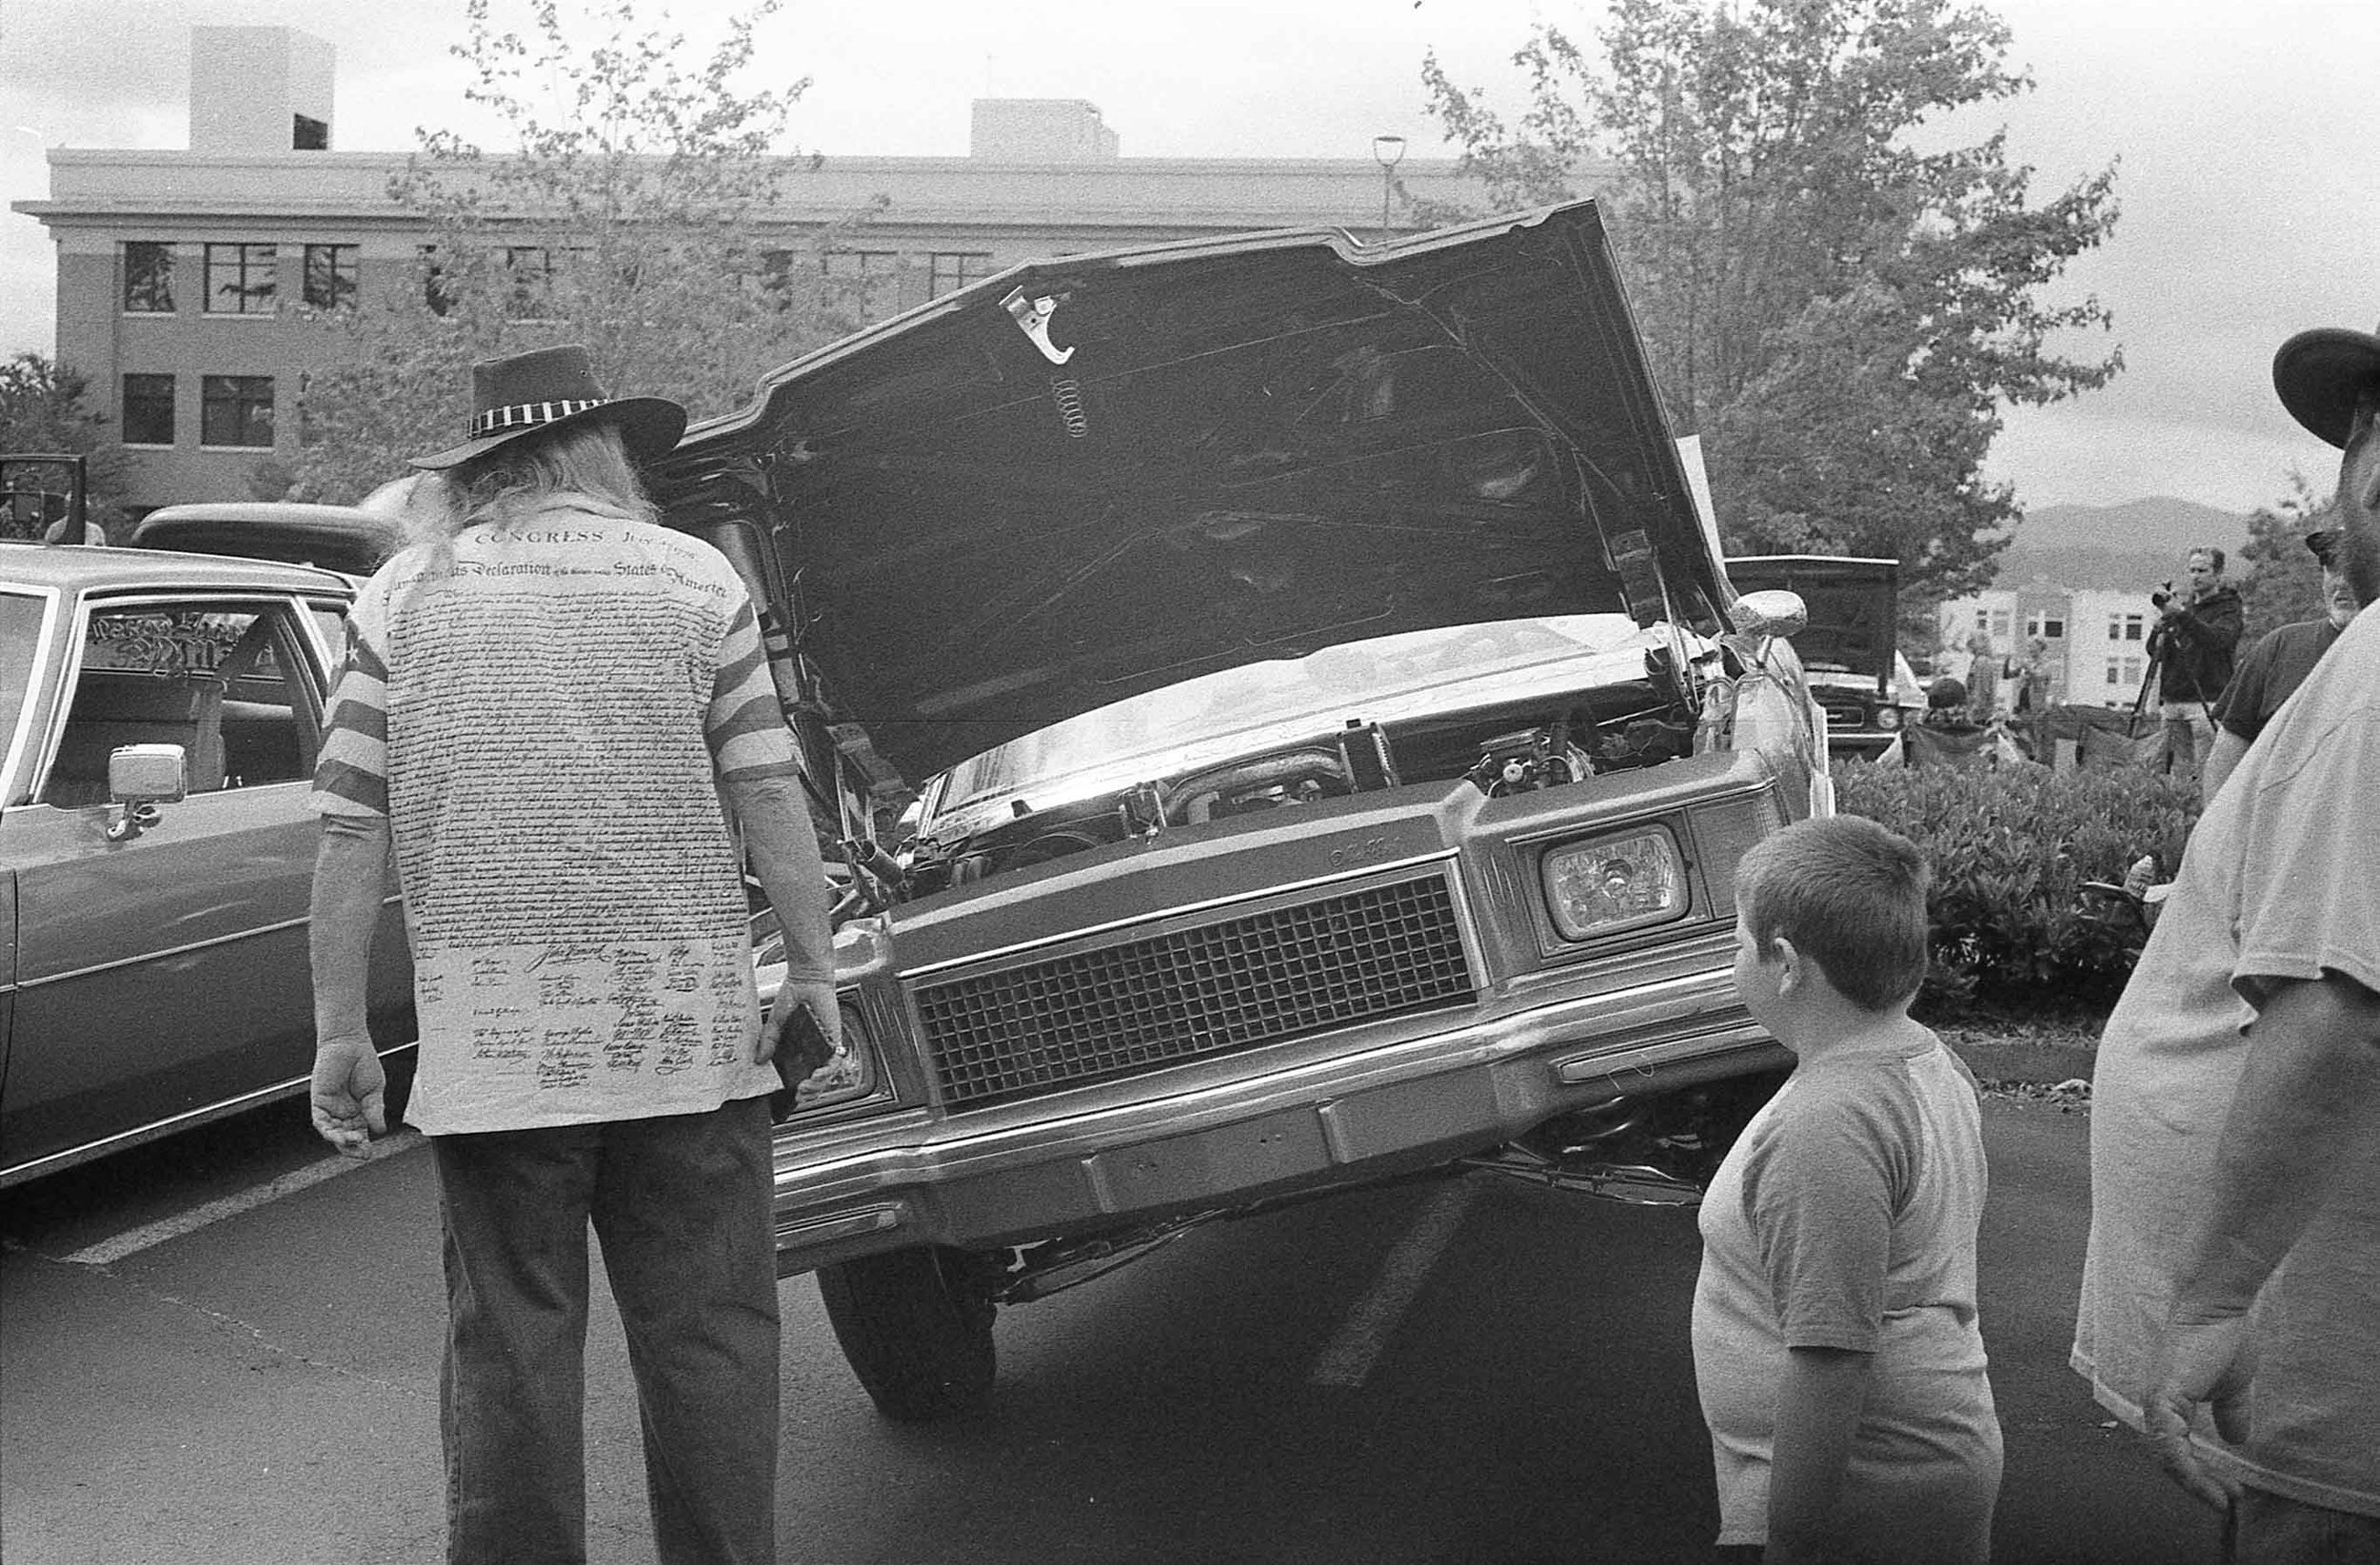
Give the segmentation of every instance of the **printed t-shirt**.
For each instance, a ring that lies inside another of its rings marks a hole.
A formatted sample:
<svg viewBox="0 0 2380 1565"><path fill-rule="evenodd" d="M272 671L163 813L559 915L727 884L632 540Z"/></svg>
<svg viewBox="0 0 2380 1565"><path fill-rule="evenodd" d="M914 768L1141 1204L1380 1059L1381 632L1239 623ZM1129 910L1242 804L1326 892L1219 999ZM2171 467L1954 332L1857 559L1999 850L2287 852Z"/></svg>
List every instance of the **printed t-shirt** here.
<svg viewBox="0 0 2380 1565"><path fill-rule="evenodd" d="M1833 1347L1872 1353L1871 1379L1837 1507L1849 1531L1834 1540L1847 1559L1984 1561L2003 1454L1976 1312L1975 1244L1988 1181L1975 1084L1962 1062L1929 1033L1912 1050L1823 1057L1801 1065L1739 1135L1708 1189L1697 1218L1705 1246L1691 1317L1699 1400L1712 1436L1723 1546L1766 1541L1775 1397L1791 1347Z"/></svg>
<svg viewBox="0 0 2380 1565"><path fill-rule="evenodd" d="M2264 635L2249 648L2212 714L2216 723L2241 740L2252 742L2289 696L2336 641L2341 631L2327 619L2284 624Z"/></svg>
<svg viewBox="0 0 2380 1565"><path fill-rule="evenodd" d="M645 523L557 507L506 528L467 527L444 564L420 548L404 551L367 582L350 616L349 644L317 771L313 803L320 812L390 819L411 946L421 1057L407 1119L428 1135L506 1130L701 1112L778 1087L774 1067L750 1061L759 1023L740 857L717 789L727 779L797 775L794 753L762 650L749 592L730 564L708 545Z"/></svg>
<svg viewBox="0 0 2380 1565"><path fill-rule="evenodd" d="M2171 1301L2174 1274L2213 1175L2215 1151L2252 1040L2243 1033L2274 979L2316 980L2328 968L2380 993L2380 836L2370 821L2380 774L2380 614L2359 614L2252 744L2194 829L2179 876L2097 1049L2092 1123L2092 1213L2073 1360L2104 1406L2139 1428L2152 1355ZM2330 1509L2380 1515L2380 1139L2371 1139L2258 1298L2251 1440L2234 1453L2205 1433L2211 1459L2250 1485Z"/></svg>

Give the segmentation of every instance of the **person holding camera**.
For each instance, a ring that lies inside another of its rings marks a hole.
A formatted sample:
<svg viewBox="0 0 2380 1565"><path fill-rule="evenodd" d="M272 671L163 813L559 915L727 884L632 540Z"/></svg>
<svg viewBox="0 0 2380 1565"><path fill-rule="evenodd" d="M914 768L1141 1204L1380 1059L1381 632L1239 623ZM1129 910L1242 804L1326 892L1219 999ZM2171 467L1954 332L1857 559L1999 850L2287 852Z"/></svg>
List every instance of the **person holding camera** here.
<svg viewBox="0 0 2380 1565"><path fill-rule="evenodd" d="M2244 630L2244 614L2239 592L2224 580L2225 553L2219 547L2202 546L2189 551L2186 588L2178 593L2170 580L2149 596L2161 619L2149 637L2148 649L2158 684L2168 772L2194 780L2200 776L2215 742L2212 710L2231 681L2235 648Z"/></svg>

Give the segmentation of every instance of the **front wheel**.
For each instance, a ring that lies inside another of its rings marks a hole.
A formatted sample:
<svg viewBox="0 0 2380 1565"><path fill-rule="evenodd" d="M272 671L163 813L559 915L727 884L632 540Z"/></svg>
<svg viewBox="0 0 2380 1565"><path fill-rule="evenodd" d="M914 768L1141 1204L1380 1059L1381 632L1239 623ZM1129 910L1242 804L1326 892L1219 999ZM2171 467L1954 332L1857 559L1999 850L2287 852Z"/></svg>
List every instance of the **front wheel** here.
<svg viewBox="0 0 2380 1565"><path fill-rule="evenodd" d="M899 1422L925 1422L952 1416L980 1406L988 1395L996 1373L992 1327L995 1310L988 1282L977 1273L966 1252L943 1247L917 1247L821 1266L815 1275L830 1324L854 1373L881 1413Z"/></svg>

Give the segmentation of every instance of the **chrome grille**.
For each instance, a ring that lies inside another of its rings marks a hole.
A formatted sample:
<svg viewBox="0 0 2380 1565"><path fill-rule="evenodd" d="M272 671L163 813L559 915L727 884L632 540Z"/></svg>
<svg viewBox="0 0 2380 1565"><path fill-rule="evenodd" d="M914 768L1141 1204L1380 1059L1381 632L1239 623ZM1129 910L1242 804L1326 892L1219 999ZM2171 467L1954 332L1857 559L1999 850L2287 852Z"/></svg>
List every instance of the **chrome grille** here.
<svg viewBox="0 0 2380 1565"><path fill-rule="evenodd" d="M1432 877L1356 891L987 974L922 986L916 995L944 1101L954 1108L979 1107L1178 1062L1289 1040L1352 1021L1468 1000L1472 987L1450 890L1442 877Z"/></svg>

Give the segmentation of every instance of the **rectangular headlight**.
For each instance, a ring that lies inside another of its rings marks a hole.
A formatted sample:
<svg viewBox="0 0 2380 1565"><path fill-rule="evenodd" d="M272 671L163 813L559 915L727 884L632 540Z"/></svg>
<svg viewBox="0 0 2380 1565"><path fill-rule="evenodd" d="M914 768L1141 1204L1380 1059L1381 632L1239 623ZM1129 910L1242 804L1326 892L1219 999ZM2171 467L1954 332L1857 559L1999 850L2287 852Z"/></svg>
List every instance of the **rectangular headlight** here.
<svg viewBox="0 0 2380 1565"><path fill-rule="evenodd" d="M1682 856L1669 829L1656 825L1549 849L1540 860L1541 888L1557 929L1564 939L1580 941L1676 919L1688 911L1689 892Z"/></svg>

